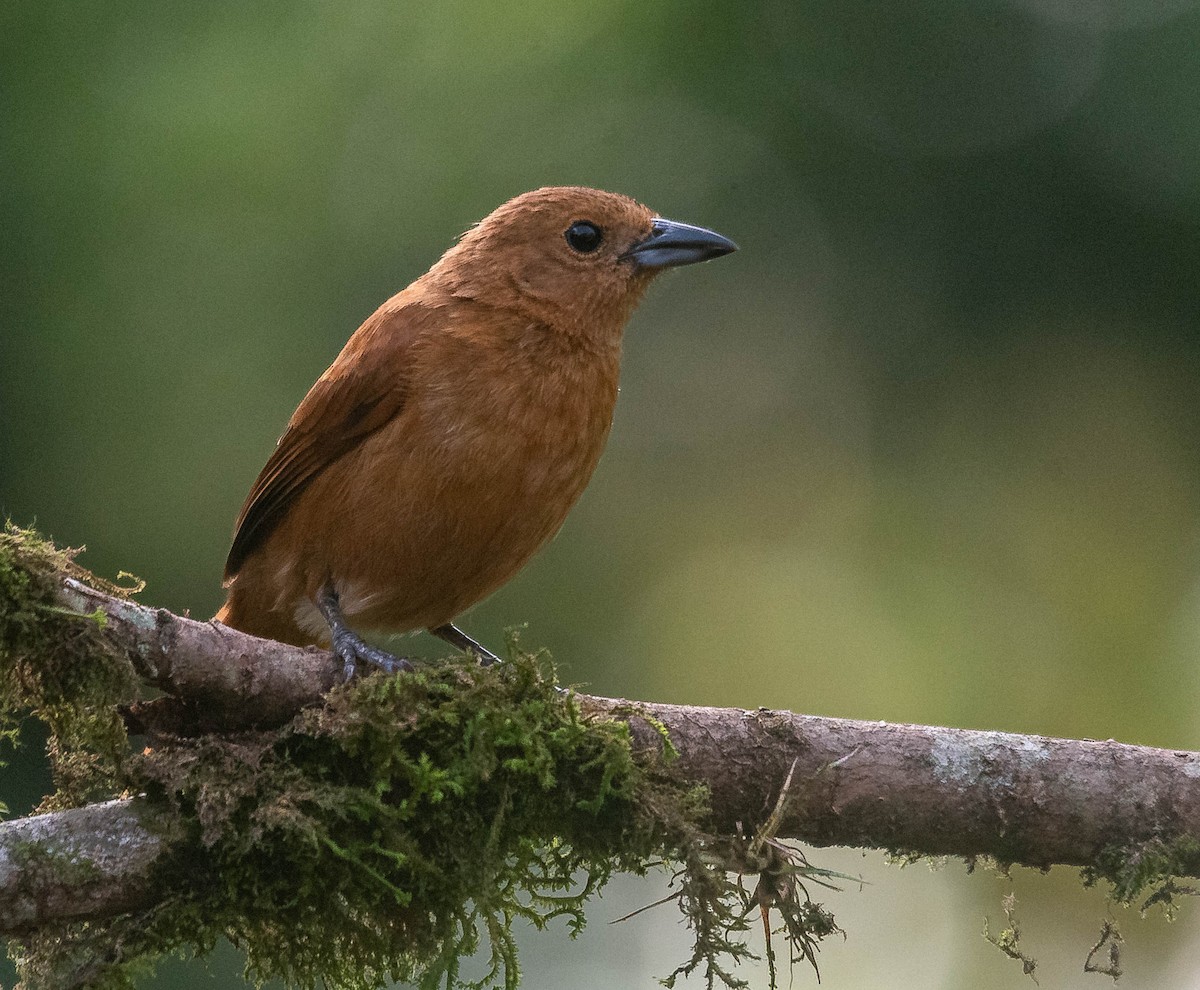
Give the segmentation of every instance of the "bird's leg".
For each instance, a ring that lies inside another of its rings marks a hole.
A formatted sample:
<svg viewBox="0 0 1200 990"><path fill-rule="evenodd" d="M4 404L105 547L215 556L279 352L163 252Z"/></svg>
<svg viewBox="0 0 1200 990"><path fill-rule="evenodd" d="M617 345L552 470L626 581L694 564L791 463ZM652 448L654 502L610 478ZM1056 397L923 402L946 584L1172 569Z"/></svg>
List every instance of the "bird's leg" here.
<svg viewBox="0 0 1200 990"><path fill-rule="evenodd" d="M486 667L501 662L500 658L452 624L448 623L438 627L429 629L430 633L466 653L474 653L478 658L480 665Z"/></svg>
<svg viewBox="0 0 1200 990"><path fill-rule="evenodd" d="M344 679L348 682L355 674L357 661L363 661L379 668L388 673L414 670L413 665L409 661L372 646L365 642L347 626L341 611L337 593L331 581L327 581L320 589L315 600L318 609L329 625L333 651L343 662Z"/></svg>

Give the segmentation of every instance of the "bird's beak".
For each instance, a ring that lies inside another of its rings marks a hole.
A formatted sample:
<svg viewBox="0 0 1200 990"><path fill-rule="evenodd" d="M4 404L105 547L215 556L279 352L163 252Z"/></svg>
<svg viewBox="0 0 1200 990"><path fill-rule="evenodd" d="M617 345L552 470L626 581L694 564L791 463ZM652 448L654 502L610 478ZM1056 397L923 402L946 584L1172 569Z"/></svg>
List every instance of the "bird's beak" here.
<svg viewBox="0 0 1200 990"><path fill-rule="evenodd" d="M727 238L709 229L656 217L652 222L652 234L623 254L620 258L633 260L640 268L661 268L681 266L713 259L736 251L738 246Z"/></svg>

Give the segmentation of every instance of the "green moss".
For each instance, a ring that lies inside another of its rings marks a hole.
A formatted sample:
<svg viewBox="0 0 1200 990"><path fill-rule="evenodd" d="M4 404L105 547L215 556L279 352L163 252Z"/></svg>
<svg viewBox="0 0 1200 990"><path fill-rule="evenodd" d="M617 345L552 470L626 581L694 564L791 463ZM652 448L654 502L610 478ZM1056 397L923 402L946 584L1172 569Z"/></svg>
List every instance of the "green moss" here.
<svg viewBox="0 0 1200 990"><path fill-rule="evenodd" d="M128 743L116 706L135 697L136 679L128 659L108 646L104 637L102 616L77 614L59 606L56 596L60 581L66 576L113 594L124 594L123 589L97 578L73 562L77 551L61 550L32 531L20 529L8 521L0 535L0 737L14 744L21 720L31 715L46 722L51 732L50 756L57 790L47 807L73 806L111 793Z"/></svg>
<svg viewBox="0 0 1200 990"><path fill-rule="evenodd" d="M924 860L929 860L928 855L915 850L898 848L886 850L885 857L888 864L902 869L912 866Z"/></svg>
<svg viewBox="0 0 1200 990"><path fill-rule="evenodd" d="M573 934L583 928L585 903L618 871L641 873L665 858L683 863L680 901L696 932L696 962L704 962L711 978L737 984L717 957L737 960L750 954L737 934L746 928L742 888L707 851L714 844L696 825L707 809L704 794L672 778L663 764L635 763L625 723L585 719L531 656L521 656L500 668L486 670L459 662L431 664L412 676L367 678L332 693L326 707L304 713L282 731L193 740L149 753L132 762L130 781L157 805L163 824L191 829L192 842L164 866L158 883L183 893L151 918L139 920L139 936L157 951L184 948L202 952L224 934L245 950L252 978L281 978L291 986L374 987L398 979L424 986L516 985L519 975L513 929L519 919L540 928L561 917ZM462 961L483 949L482 971L466 973Z"/></svg>
<svg viewBox="0 0 1200 990"><path fill-rule="evenodd" d="M669 825L643 812L636 799L644 778L631 759L624 725L584 722L528 659L495 672L439 663L412 677L371 677L334 692L327 707L303 714L282 732L229 739L205 738L136 760L133 776L165 814L192 828L194 842L161 880L195 893L155 922L165 940L195 941L198 923L213 938L224 932L245 948L255 978L280 977L294 985L361 986L399 979L436 983L460 978L459 961L489 937L490 955L485 981L517 980L511 926L520 917L539 927L558 915L578 930L584 900L617 869L639 870L662 845Z"/></svg>
<svg viewBox="0 0 1200 990"><path fill-rule="evenodd" d="M1178 877L1194 877L1200 875L1200 841L1188 835L1170 842L1154 839L1135 845L1111 845L1101 851L1094 864L1082 870L1085 884L1090 887L1103 880L1110 884L1113 898L1126 906L1141 898L1141 911L1160 904L1170 916L1175 910L1177 898L1182 895L1195 895L1195 888L1177 883Z"/></svg>

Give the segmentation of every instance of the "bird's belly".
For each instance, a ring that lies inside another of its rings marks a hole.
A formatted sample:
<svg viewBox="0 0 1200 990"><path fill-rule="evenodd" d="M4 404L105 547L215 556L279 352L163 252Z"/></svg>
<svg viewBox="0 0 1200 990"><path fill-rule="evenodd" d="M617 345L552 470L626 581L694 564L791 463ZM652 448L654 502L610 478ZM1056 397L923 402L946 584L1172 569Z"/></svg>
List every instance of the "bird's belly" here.
<svg viewBox="0 0 1200 990"><path fill-rule="evenodd" d="M586 424L565 424L560 419L556 429L511 430L460 430L457 435L417 427L417 434L444 438L436 447L421 447L406 436L388 437L384 430L352 455L362 459L356 469L339 473L347 482L344 491L318 498L325 506L338 506L344 525L338 538L322 550L345 613L357 627L396 631L439 626L484 598L510 579L558 529L588 482L605 442L607 419L595 430Z"/></svg>

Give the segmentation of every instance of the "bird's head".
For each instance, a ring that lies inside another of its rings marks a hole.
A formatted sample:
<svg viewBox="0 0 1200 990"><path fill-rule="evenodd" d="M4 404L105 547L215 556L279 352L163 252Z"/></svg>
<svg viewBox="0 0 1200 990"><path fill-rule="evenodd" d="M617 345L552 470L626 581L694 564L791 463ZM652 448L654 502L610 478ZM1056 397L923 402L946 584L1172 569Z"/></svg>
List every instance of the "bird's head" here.
<svg viewBox="0 0 1200 990"><path fill-rule="evenodd" d="M713 231L657 217L650 209L623 195L582 187L547 187L523 194L505 203L464 234L427 276L457 296L514 309L566 332L587 334L618 334L652 278L665 269L712 259L736 250L736 244Z"/></svg>

